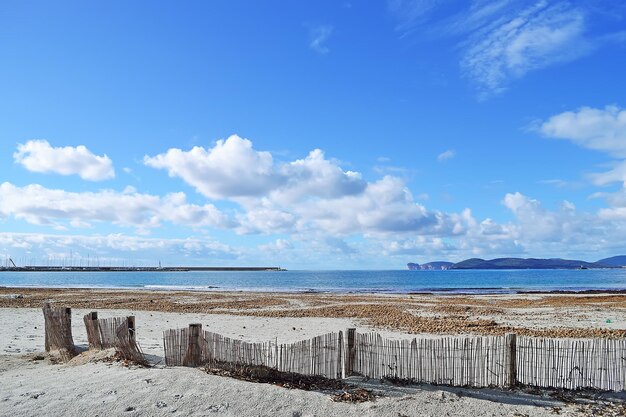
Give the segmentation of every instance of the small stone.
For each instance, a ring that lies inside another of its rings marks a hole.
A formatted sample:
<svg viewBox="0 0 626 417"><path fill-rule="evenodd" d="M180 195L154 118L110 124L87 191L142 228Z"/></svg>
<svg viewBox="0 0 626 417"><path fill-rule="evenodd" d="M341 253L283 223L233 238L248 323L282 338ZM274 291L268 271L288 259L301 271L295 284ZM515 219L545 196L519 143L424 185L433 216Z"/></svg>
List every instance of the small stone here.
<svg viewBox="0 0 626 417"><path fill-rule="evenodd" d="M128 407L123 411L127 412L130 412L135 411L135 407L130 406Z"/></svg>

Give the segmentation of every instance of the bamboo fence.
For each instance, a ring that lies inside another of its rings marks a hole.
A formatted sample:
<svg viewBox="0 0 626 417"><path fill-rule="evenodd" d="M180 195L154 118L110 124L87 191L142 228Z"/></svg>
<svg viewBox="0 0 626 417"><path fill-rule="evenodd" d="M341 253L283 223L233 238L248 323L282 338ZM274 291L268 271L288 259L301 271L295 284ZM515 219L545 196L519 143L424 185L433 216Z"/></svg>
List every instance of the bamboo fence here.
<svg viewBox="0 0 626 417"><path fill-rule="evenodd" d="M135 316L121 317L114 317L103 319L98 319L97 312L91 312L83 317L90 349L104 349L115 348L118 353L125 359L133 361L140 364L147 364L147 363L136 340L135 320Z"/></svg>
<svg viewBox="0 0 626 417"><path fill-rule="evenodd" d="M62 360L67 361L77 354L77 350L73 342L71 320L71 309L63 307L52 307L49 303L45 303L43 307L43 312L45 324L45 348L46 352L58 352Z"/></svg>
<svg viewBox="0 0 626 417"><path fill-rule="evenodd" d="M560 339L519 337L517 344L517 379L521 384L545 387L573 389L589 388L612 391L626 391L626 339Z"/></svg>
<svg viewBox="0 0 626 417"><path fill-rule="evenodd" d="M322 376L333 379L340 379L355 375L376 379L404 380L408 382L477 387L512 387L518 384L549 388L581 389L586 388L616 391L624 391L626 386L626 340L590 339L558 339L519 337L515 335L421 338L406 340L387 339L376 333L357 333L351 328L346 332L330 333L293 343L261 342L247 342L202 330L202 325L192 325L187 329L172 329L164 332L165 361L168 366L208 366L232 369L263 367L293 374Z"/></svg>
<svg viewBox="0 0 626 417"><path fill-rule="evenodd" d="M492 386L512 386L510 347L506 337L489 336L485 337L459 337L415 338L411 340L394 340L386 339L376 333L356 334L356 355L353 369L355 373L370 378L380 379L384 378L408 380L417 383L426 383L457 386L485 387Z"/></svg>
<svg viewBox="0 0 626 417"><path fill-rule="evenodd" d="M247 342L206 331L194 334L194 329L201 329L201 325L192 325L187 329L172 329L164 331L164 345L166 366L195 366L208 365L214 367L230 366L231 368L256 366L272 368L280 372L320 376L334 379L342 377L344 358L343 339L342 332L336 333L330 333L294 343L279 344L274 341L262 342Z"/></svg>

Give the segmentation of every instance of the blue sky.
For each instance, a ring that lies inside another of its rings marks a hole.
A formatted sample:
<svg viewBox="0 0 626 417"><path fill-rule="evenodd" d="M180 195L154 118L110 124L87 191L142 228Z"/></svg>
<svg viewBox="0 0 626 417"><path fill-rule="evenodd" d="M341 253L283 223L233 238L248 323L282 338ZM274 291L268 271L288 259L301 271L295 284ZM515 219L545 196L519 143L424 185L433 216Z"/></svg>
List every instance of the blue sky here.
<svg viewBox="0 0 626 417"><path fill-rule="evenodd" d="M97 258L100 263L244 265L279 265L293 269L368 268L403 268L406 263L497 256L574 257L592 260L626 252L626 82L626 7L620 1L499 1L392 0L375 2L317 1L109 2L105 3L10 1L0 4L0 252L24 263L61 262L63 258Z"/></svg>

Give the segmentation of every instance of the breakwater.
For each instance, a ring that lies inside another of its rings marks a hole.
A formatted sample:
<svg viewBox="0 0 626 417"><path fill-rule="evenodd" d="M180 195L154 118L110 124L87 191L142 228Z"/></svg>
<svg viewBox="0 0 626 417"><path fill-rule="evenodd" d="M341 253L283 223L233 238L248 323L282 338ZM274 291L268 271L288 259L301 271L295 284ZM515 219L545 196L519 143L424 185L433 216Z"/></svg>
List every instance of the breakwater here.
<svg viewBox="0 0 626 417"><path fill-rule="evenodd" d="M185 266L163 267L118 267L88 266L72 266L68 267L56 266L24 266L22 267L0 267L0 272L93 272L180 272L199 271L214 272L225 271L242 272L265 271L286 271L280 267L268 266L237 267L229 266Z"/></svg>

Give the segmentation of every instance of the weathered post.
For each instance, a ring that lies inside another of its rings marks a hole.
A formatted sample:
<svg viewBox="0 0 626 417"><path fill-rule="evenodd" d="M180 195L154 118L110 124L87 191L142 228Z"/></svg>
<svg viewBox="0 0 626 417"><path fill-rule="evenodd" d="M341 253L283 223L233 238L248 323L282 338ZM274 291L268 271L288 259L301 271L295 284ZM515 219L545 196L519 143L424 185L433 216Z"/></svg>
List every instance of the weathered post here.
<svg viewBox="0 0 626 417"><path fill-rule="evenodd" d="M355 358L356 348L355 344L356 334L356 328L348 328L347 331L347 355L346 361L344 366L345 370L345 377L353 376L353 371Z"/></svg>
<svg viewBox="0 0 626 417"><path fill-rule="evenodd" d="M135 320L135 316L127 316L128 334L130 344L131 343L136 343L136 339Z"/></svg>
<svg viewBox="0 0 626 417"><path fill-rule="evenodd" d="M101 339L97 312L90 312L83 317L84 324L85 324L89 347L91 349L102 349L102 341Z"/></svg>
<svg viewBox="0 0 626 417"><path fill-rule="evenodd" d="M338 335L338 342L337 363L337 367L338 371L337 378L340 379L345 379L345 356L343 336L343 332L339 330Z"/></svg>
<svg viewBox="0 0 626 417"><path fill-rule="evenodd" d="M45 324L45 348L47 352L58 351L63 360L68 360L77 354L72 336L71 321L71 308L55 307L51 307L50 303L45 302L43 309Z"/></svg>
<svg viewBox="0 0 626 417"><path fill-rule="evenodd" d="M192 367L201 365L202 353L202 347L200 342L202 330L202 324L197 323L195 324L190 324L188 332L188 347L186 355L183 361L183 366L190 366Z"/></svg>
<svg viewBox="0 0 626 417"><path fill-rule="evenodd" d="M517 365L516 356L517 346L516 333L508 333L505 335L506 357L505 365L506 363L508 365L508 369L505 370L507 377L505 383L508 388L513 388L517 383Z"/></svg>

